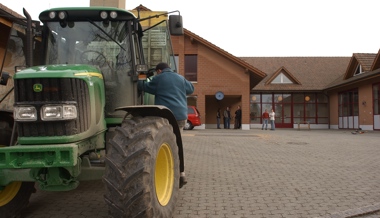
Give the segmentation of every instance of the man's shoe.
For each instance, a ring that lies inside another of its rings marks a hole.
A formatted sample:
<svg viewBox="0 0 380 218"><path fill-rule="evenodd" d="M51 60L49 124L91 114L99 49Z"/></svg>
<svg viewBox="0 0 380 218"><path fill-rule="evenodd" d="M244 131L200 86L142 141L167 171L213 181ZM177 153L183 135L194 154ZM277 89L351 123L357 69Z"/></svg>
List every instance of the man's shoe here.
<svg viewBox="0 0 380 218"><path fill-rule="evenodd" d="M180 176L180 181L179 188L181 188L185 185L187 184L187 180L185 176L183 175Z"/></svg>

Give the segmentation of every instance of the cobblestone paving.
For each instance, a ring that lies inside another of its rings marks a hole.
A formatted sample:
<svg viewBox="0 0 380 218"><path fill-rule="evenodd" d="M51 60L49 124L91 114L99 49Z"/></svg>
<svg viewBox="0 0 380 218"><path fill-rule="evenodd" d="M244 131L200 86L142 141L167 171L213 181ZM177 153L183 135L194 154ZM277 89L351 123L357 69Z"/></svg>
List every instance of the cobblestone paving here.
<svg viewBox="0 0 380 218"><path fill-rule="evenodd" d="M380 217L380 158L380 132L369 132L353 135L351 131L331 130L289 130L278 129L274 131L251 130L247 131L237 130L185 130L183 140L185 145L186 171L189 183L181 189L174 218L221 218L225 217L252 218L337 218L345 217L366 218ZM100 181L82 182L77 190L66 192L47 192L39 191L32 196L29 206L23 214L26 218L107 217L107 209L103 200L104 188Z"/></svg>

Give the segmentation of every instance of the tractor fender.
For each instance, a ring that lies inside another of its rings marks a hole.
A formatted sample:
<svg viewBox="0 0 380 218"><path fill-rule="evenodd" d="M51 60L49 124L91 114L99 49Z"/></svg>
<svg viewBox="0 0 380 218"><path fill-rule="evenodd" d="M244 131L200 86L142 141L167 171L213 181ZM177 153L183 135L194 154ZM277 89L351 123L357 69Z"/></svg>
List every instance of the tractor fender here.
<svg viewBox="0 0 380 218"><path fill-rule="evenodd" d="M183 146L181 134L177 121L174 116L170 109L164 106L158 105L138 105L134 106L131 106L119 107L114 110L116 111L121 110L127 112L126 116L131 115L134 117L139 116L145 117L148 116L154 116L161 117L167 119L172 126L173 128L173 132L176 136L176 142L178 147L178 151L180 162L180 172L184 172L184 159Z"/></svg>

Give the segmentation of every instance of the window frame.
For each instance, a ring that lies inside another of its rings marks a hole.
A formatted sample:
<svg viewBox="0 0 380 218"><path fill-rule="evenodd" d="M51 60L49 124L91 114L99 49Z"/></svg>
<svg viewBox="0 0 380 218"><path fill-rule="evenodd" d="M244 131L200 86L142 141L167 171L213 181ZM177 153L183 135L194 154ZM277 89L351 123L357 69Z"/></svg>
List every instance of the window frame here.
<svg viewBox="0 0 380 218"><path fill-rule="evenodd" d="M197 82L198 66L198 55L196 54L185 54L184 59L184 77L188 80L192 82ZM194 59L189 59L192 58Z"/></svg>

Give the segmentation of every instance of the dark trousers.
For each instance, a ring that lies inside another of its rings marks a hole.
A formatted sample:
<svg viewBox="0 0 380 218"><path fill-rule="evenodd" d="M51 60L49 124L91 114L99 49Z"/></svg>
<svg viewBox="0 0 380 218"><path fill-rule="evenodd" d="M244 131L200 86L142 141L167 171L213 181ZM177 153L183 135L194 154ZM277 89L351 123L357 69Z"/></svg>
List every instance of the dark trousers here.
<svg viewBox="0 0 380 218"><path fill-rule="evenodd" d="M241 118L235 118L235 124L234 128L236 129L240 129L241 127Z"/></svg>
<svg viewBox="0 0 380 218"><path fill-rule="evenodd" d="M225 129L229 129L230 127L230 118L226 117L224 119L224 127Z"/></svg>

